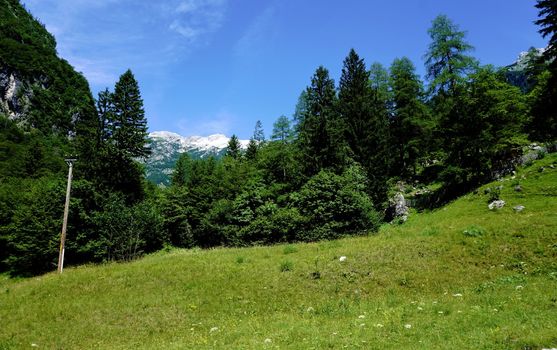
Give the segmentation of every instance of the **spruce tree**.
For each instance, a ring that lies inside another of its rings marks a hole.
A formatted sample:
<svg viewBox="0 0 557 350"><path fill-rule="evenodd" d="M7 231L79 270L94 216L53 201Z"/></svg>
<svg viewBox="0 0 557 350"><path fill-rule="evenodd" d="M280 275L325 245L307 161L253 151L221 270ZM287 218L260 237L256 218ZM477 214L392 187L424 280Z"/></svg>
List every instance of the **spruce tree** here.
<svg viewBox="0 0 557 350"><path fill-rule="evenodd" d="M531 138L540 141L554 141L557 137L557 2L553 0L538 0L536 6L539 10L540 19L534 22L542 28L539 31L544 38L549 36L549 44L543 56L546 61L549 62L548 71L541 73L538 77L538 85L532 92L532 120L528 127Z"/></svg>
<svg viewBox="0 0 557 350"><path fill-rule="evenodd" d="M230 139L228 143L226 151L226 155L232 158L237 160L240 159L241 155L241 149L239 140L235 134L233 134Z"/></svg>
<svg viewBox="0 0 557 350"><path fill-rule="evenodd" d="M127 70L120 78L116 84L113 95L114 115L112 138L118 150L127 156L132 157L147 157L150 153L150 149L146 146L147 142L147 124L142 100L138 84L131 70Z"/></svg>
<svg viewBox="0 0 557 350"><path fill-rule="evenodd" d="M534 23L542 28L538 29L544 38L549 37L549 43L547 49L544 53L545 60L551 63L554 73L557 66L557 1L553 0L538 0L535 6L539 11L538 15L540 18Z"/></svg>
<svg viewBox="0 0 557 350"><path fill-rule="evenodd" d="M345 137L354 157L365 169L369 178L368 192L372 197L377 208L381 207L385 203L387 195L386 183L388 170L388 154L387 150L388 134L388 119L387 102L384 97L383 85L379 79L370 82L370 72L366 70L364 60L359 57L356 52L352 49L344 61L339 87L339 111L345 126ZM377 78L385 74L376 74Z"/></svg>
<svg viewBox="0 0 557 350"><path fill-rule="evenodd" d="M404 57L403 58L394 60L390 68L390 83L393 96L392 117L390 125L391 135L394 151L393 175L406 177L411 174L416 175L416 165L418 160L426 151L428 142L431 142L427 134L428 110L423 100L423 88L422 83L415 72L415 68L412 62L408 58Z"/></svg>
<svg viewBox="0 0 557 350"><path fill-rule="evenodd" d="M245 155L247 160L256 160L258 150L262 145L265 141L265 139L261 121L258 119L255 126L253 136L251 137L247 147Z"/></svg>
<svg viewBox="0 0 557 350"><path fill-rule="evenodd" d="M342 137L342 128L339 124L339 119L335 109L337 99L333 80L329 77L329 73L327 69L321 66L316 71L312 79L311 85L307 89L307 109L304 115L299 129L298 142L302 159L302 163L305 169L305 174L311 176L316 174L321 170L325 168L342 168L344 161L344 145Z"/></svg>

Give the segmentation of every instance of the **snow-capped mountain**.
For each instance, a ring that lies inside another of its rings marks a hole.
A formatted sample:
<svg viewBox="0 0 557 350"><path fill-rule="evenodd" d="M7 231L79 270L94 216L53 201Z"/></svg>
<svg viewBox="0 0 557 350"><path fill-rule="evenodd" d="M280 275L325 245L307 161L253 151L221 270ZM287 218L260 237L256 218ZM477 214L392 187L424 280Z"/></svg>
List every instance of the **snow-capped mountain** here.
<svg viewBox="0 0 557 350"><path fill-rule="evenodd" d="M170 181L170 176L173 171L176 162L181 154L186 152L194 159L204 158L210 156L220 157L224 154L230 138L222 134L216 134L205 137L199 136L182 136L176 133L165 131L150 132L149 137L151 143L152 155L145 161L147 179L157 184L169 185ZM246 148L250 140L239 140L242 148Z"/></svg>

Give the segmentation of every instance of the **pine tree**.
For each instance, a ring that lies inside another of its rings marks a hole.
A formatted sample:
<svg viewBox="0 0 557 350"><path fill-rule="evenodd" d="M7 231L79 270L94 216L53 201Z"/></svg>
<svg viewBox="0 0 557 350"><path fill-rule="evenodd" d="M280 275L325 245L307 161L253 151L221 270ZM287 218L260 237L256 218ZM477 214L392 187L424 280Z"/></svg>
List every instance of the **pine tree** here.
<svg viewBox="0 0 557 350"><path fill-rule="evenodd" d="M464 81L464 76L472 70L477 64L474 58L465 54L474 48L465 41L465 32L460 30L446 15L438 15L432 22L432 27L427 31L432 41L429 46L429 51L425 54L427 77L430 81L430 92L445 95L454 96L458 84Z"/></svg>
<svg viewBox="0 0 557 350"><path fill-rule="evenodd" d="M416 74L414 65L408 58L404 57L403 58L394 60L390 69L390 83L393 96L393 113L390 126L391 130L391 137L394 148L394 153L393 155L396 160L393 165L393 175L408 176L411 170L415 176L416 172L416 164L420 156L424 154L427 147L428 140L426 123L428 122L428 111L426 106L422 99L423 93L422 83Z"/></svg>
<svg viewBox="0 0 557 350"><path fill-rule="evenodd" d="M239 140L236 135L233 134L228 143L226 151L226 155L232 158L237 160L240 159L241 155L241 149Z"/></svg>
<svg viewBox="0 0 557 350"><path fill-rule="evenodd" d="M180 187L185 186L188 180L191 175L191 159L188 153L186 152L181 154L176 163L174 170L172 174L171 182L172 186Z"/></svg>
<svg viewBox="0 0 557 350"><path fill-rule="evenodd" d="M127 70L120 78L115 87L113 95L114 113L114 121L112 127L112 138L118 150L130 157L147 157L150 153L150 149L146 146L147 142L147 124L142 100L138 84L131 70Z"/></svg>

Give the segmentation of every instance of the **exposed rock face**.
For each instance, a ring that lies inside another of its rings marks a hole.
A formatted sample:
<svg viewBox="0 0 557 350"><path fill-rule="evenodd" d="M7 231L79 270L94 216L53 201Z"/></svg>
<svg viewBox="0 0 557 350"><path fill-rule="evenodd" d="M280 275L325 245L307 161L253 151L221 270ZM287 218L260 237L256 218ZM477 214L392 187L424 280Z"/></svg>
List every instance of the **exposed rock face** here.
<svg viewBox="0 0 557 350"><path fill-rule="evenodd" d="M25 83L20 79L16 73L6 68L0 68L0 112L4 113L10 119L19 119L27 113L27 111L31 94L30 89L27 88Z"/></svg>

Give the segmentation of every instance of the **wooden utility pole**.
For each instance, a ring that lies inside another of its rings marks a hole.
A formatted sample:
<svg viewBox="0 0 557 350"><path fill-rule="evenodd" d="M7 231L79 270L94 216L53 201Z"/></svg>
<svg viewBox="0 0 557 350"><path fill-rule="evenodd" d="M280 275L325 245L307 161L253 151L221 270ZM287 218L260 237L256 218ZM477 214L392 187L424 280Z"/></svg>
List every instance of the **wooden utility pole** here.
<svg viewBox="0 0 557 350"><path fill-rule="evenodd" d="M62 274L64 259L66 234L69 206L71 187L73 164L77 159L72 158L64 159L69 166L68 177L66 195L64 211L62 231L61 234L61 239L59 255L58 264L58 273Z"/></svg>

